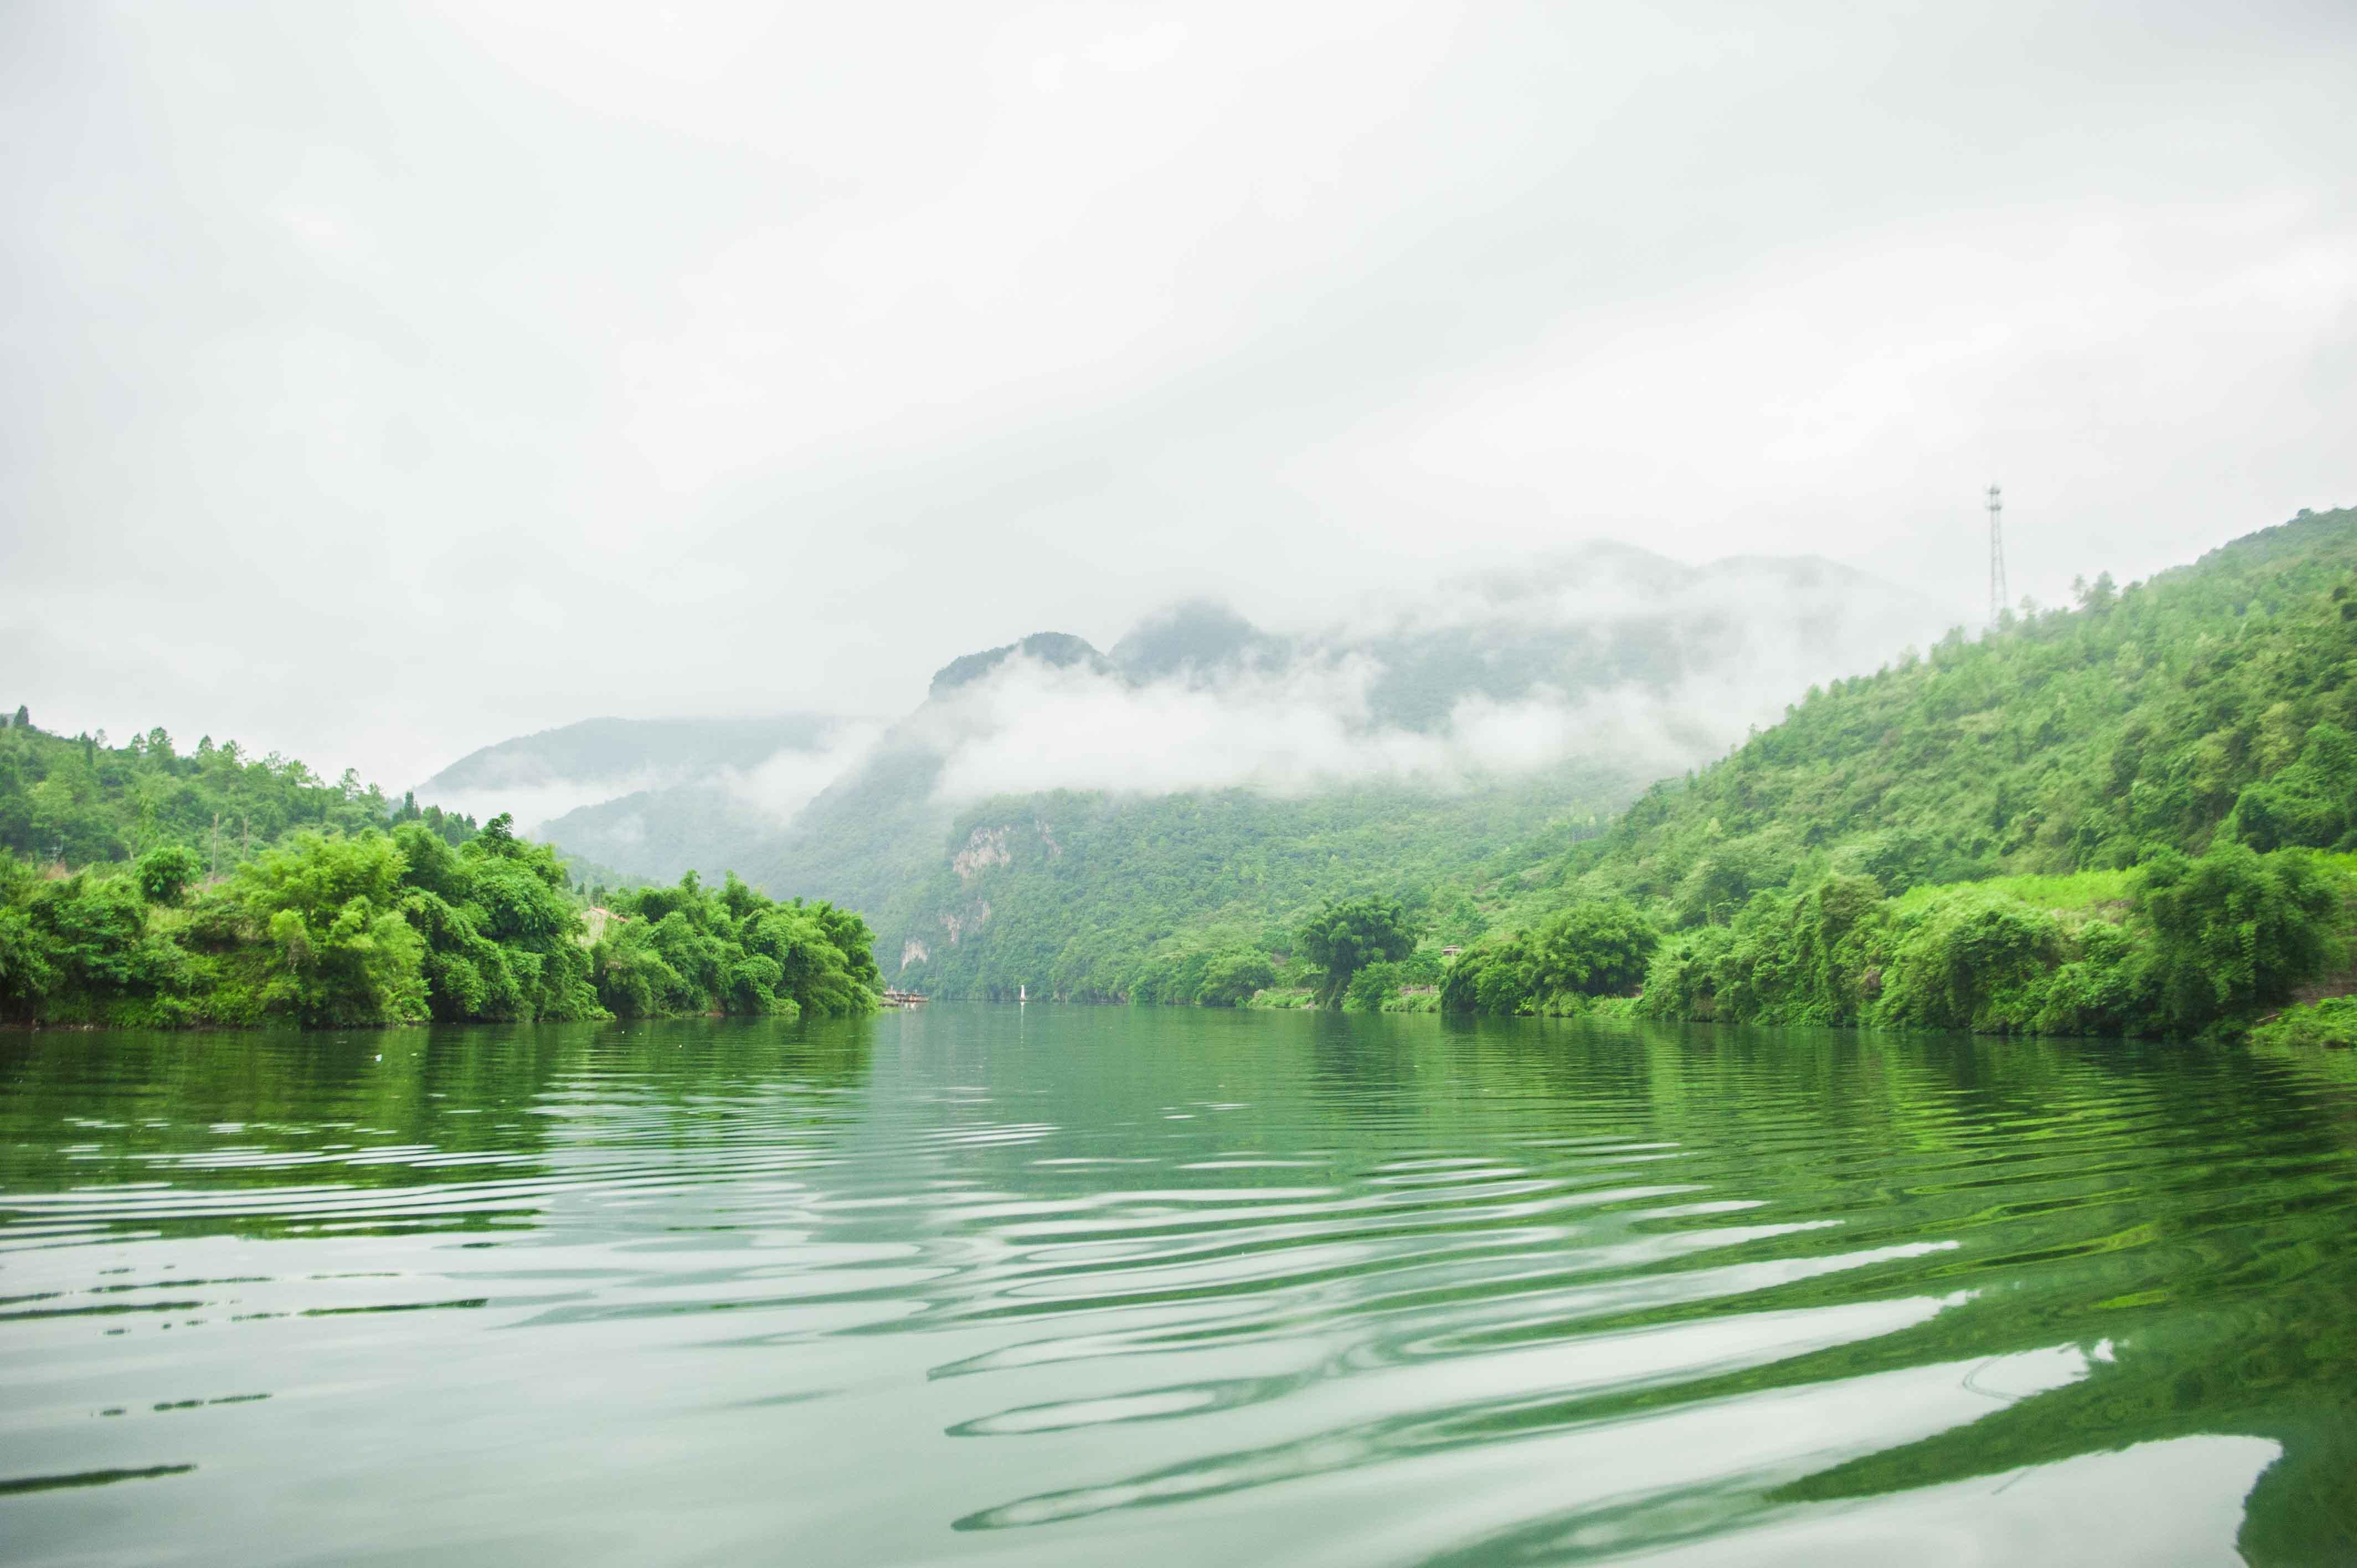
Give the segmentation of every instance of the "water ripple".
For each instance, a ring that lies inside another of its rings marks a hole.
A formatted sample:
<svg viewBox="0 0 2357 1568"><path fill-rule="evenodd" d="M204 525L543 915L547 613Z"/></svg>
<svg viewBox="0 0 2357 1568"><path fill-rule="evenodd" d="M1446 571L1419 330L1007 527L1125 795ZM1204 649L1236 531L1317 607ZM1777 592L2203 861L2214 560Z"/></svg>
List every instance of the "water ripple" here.
<svg viewBox="0 0 2357 1568"><path fill-rule="evenodd" d="M2357 1082L2326 1065L2048 1045L1706 1031L1600 1033L1519 1025L941 1008L831 1031L708 1025L334 1037L87 1036L9 1040L0 1063L0 1516L22 1561L202 1559L257 1505L280 1523L248 1543L266 1561L364 1530L391 1554L731 1561L791 1534L828 1563L947 1562L1017 1533L1023 1561L1569 1562L1652 1552L1842 1552L1921 1526L1996 1546L2031 1518L2079 1562L2121 1561L2162 1514L2177 1540L2319 1562L2357 1519L2357 1354L2349 1344ZM2043 1477L2082 1477L2094 1498L2185 1469L2192 1454L2246 1480L2233 1498L2187 1481L2129 1526L2055 1524Z"/></svg>

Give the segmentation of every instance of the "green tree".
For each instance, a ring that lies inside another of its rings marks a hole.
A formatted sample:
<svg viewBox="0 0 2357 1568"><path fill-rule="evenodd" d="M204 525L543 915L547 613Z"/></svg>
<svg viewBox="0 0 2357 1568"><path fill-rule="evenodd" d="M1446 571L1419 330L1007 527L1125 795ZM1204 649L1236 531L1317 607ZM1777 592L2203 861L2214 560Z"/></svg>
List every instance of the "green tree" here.
<svg viewBox="0 0 2357 1568"><path fill-rule="evenodd" d="M89 1007L111 998L147 992L174 967L167 950L146 941L146 907L137 886L127 878L81 873L34 886L26 912L40 941L54 989L70 993L78 1003L77 1015L95 1018Z"/></svg>
<svg viewBox="0 0 2357 1568"><path fill-rule="evenodd" d="M28 911L18 908L0 907L0 1016L31 1017L56 980L56 972L50 961L50 946L35 928Z"/></svg>
<svg viewBox="0 0 2357 1568"><path fill-rule="evenodd" d="M741 942L748 954L771 962L777 971L771 983L778 993L791 998L800 1011L810 1016L848 1015L864 1011L871 1004L866 984L854 972L850 958L811 910L789 906L772 906L751 911L740 926Z"/></svg>
<svg viewBox="0 0 2357 1568"><path fill-rule="evenodd" d="M2336 724L2321 723L2310 728L2297 761L2273 777L2244 788L2235 804L2234 822L2239 836L2255 849L2266 851L2290 846L2333 847L2351 838L2352 827L2357 827L2357 738Z"/></svg>
<svg viewBox="0 0 2357 1568"><path fill-rule="evenodd" d="M1901 922L1886 979L1881 1020L1891 1024L1937 1029L1973 1029L1993 1032L2029 1026L2027 1000L2033 984L2060 963L2064 948L2061 931L2052 916L1996 893L1967 887L1948 892Z"/></svg>
<svg viewBox="0 0 2357 1568"><path fill-rule="evenodd" d="M1541 926L1535 945L1533 983L1542 992L1595 996L1623 993L1641 984L1650 960L1659 943L1659 934L1627 899L1612 899L1578 903Z"/></svg>
<svg viewBox="0 0 2357 1568"><path fill-rule="evenodd" d="M1265 953L1252 949L1235 949L1214 954L1204 966L1202 976L1195 990L1194 1002L1202 1006L1235 1007L1251 999L1257 992L1275 983L1275 968Z"/></svg>
<svg viewBox="0 0 2357 1568"><path fill-rule="evenodd" d="M1317 993L1319 1006L1332 1006L1340 1000L1357 972L1369 963L1403 958L1415 947L1415 935L1403 905L1396 899L1370 897L1340 901L1329 900L1298 929L1296 940L1299 951L1324 973Z"/></svg>
<svg viewBox="0 0 2357 1568"><path fill-rule="evenodd" d="M1535 942L1530 932L1499 933L1461 953L1442 982L1440 997L1443 1011L1507 1015L1533 1012L1537 1004Z"/></svg>
<svg viewBox="0 0 2357 1568"><path fill-rule="evenodd" d="M575 880L552 847L521 839L506 813L486 823L404 797L397 805L350 772L331 786L297 761L251 758L233 742L181 755L159 727L113 749L102 733L69 740L13 724L0 727L0 1015L32 1021L132 1025L296 1023L315 1026L605 1017L601 983L627 1013L863 1011L871 1006L877 972L861 917L828 905L779 906L735 879L716 897L691 879L607 920L601 957L587 947ZM73 875L30 876L11 851L82 865ZM238 869L189 900L200 869L225 862Z"/></svg>
<svg viewBox="0 0 2357 1568"><path fill-rule="evenodd" d="M1625 899L1605 899L1581 902L1546 919L1534 930L1496 937L1463 952L1441 981L1440 1003L1445 1011L1513 1015L1585 1005L1571 999L1625 993L1644 980L1648 963L1661 942L1658 931Z"/></svg>
<svg viewBox="0 0 2357 1568"><path fill-rule="evenodd" d="M2310 855L2295 850L2263 857L2245 845L2221 839L2196 861L2168 851L2144 867L2141 913L2157 937L2152 960L2160 1022L2176 1032L2195 1032L2240 1010L2282 1004L2299 983L2319 971L2329 950L2329 919L2338 902L2335 889Z"/></svg>
<svg viewBox="0 0 2357 1568"><path fill-rule="evenodd" d="M226 925L239 940L229 965L237 977L221 1000L232 1022L278 1018L314 1026L423 1021L430 1015L424 967L425 945L400 910L404 861L390 837L371 832L346 839L306 832L240 867L212 923L217 933Z"/></svg>
<svg viewBox="0 0 2357 1568"><path fill-rule="evenodd" d="M776 903L730 873L716 894L692 871L674 885L616 896L615 916L591 955L595 987L605 1006L626 1017L697 1013L798 1013L812 1016L845 1016L871 1011L877 1004L877 969L867 945L872 939L862 918L827 904Z"/></svg>
<svg viewBox="0 0 2357 1568"><path fill-rule="evenodd" d="M167 844L146 853L136 865L136 877L140 891L150 904L177 905L189 886L203 873L203 862L194 850L177 844Z"/></svg>

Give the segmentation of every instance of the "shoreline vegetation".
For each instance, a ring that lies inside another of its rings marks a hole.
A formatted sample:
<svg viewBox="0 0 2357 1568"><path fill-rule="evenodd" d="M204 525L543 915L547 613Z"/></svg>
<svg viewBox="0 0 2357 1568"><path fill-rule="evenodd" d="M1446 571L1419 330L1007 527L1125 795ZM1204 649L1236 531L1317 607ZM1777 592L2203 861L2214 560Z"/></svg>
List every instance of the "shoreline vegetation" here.
<svg viewBox="0 0 2357 1568"><path fill-rule="evenodd" d="M607 889L575 879L556 849L517 837L506 814L484 823L362 788L350 772L334 785L276 756L256 760L207 739L184 757L159 728L115 748L101 735L67 738L36 729L21 707L0 728L0 1023L47 1027L354 1027L429 1023L566 1021L714 1015L841 1016L875 1011L881 987L865 920L829 904L772 901L731 875L715 891L692 874L675 886Z"/></svg>
<svg viewBox="0 0 2357 1568"><path fill-rule="evenodd" d="M1413 844L1360 865L1359 890L1260 926L1144 902L1156 925L1083 934L1063 950L939 993L1156 1004L1640 1018L1665 1021L2357 1044L2357 510L2307 513L2127 588L2081 582L2073 608L2008 611L1976 639L1959 630L1872 673L1814 687L1717 764L1652 786L1609 822L1589 813L1567 774L1566 819L1452 874ZM160 729L122 746L38 731L21 708L0 732L0 1021L135 1025L373 1023L868 1012L884 987L863 918L825 903L776 902L737 878L608 892L608 874L515 836L505 816L484 824L207 740L182 756Z"/></svg>

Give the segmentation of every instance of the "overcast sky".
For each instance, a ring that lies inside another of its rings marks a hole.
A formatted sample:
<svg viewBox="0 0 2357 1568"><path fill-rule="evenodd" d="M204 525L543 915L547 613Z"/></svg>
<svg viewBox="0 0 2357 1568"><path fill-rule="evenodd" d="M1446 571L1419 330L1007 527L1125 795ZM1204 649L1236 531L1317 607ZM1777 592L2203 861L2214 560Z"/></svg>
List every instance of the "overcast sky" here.
<svg viewBox="0 0 2357 1568"><path fill-rule="evenodd" d="M1983 591L1982 486L2004 483L2015 590L2056 598L2076 572L2141 575L2296 511L2357 500L2357 179L2348 121L2357 5L2309 4L1547 6L1346 4L1125 5L145 4L0 5L0 697L48 726L232 736L401 786L481 743L597 714L906 710L951 656L1051 627L1109 643L1145 608L1208 590L1280 627L1343 615L1359 594L1597 536L1680 556L1819 552L1969 607Z"/></svg>

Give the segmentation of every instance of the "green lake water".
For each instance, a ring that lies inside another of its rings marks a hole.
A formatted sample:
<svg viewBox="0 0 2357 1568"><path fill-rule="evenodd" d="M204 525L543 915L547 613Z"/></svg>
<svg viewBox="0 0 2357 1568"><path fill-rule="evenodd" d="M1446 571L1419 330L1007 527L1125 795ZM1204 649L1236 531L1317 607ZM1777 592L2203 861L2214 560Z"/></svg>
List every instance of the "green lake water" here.
<svg viewBox="0 0 2357 1568"><path fill-rule="evenodd" d="M0 1036L0 1559L12 1563L436 1563L918 1564L2133 1563L2357 1562L2357 1097L2348 1059L2088 1043L1150 1010L942 1006L846 1025L696 1023L321 1035Z"/></svg>

